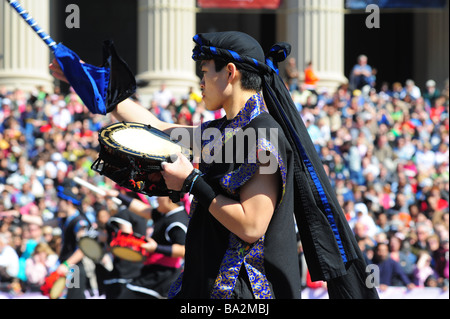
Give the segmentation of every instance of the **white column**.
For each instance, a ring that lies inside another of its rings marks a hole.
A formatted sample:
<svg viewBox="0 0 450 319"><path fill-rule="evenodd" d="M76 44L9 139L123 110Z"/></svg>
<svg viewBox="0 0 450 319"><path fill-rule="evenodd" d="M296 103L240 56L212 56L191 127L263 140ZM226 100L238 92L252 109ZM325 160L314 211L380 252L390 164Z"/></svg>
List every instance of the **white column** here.
<svg viewBox="0 0 450 319"><path fill-rule="evenodd" d="M445 81L449 79L449 1L447 0L445 8L441 9L430 10L427 12L418 12L414 14L414 67L413 78L419 88L424 88L427 80L431 79L435 80L439 89L443 89Z"/></svg>
<svg viewBox="0 0 450 319"><path fill-rule="evenodd" d="M196 29L196 0L138 0L138 78L149 82L148 86L139 90L139 94L142 96L151 94L160 88L163 82L174 94L179 96L187 93L190 86L197 88L199 84L199 80L195 72L195 63L191 58L194 45L193 39Z"/></svg>
<svg viewBox="0 0 450 319"><path fill-rule="evenodd" d="M39 86L43 86L46 91L53 91L53 79L50 74L48 68L50 57L50 51L46 44L35 33L13 8L5 1L0 1L0 87L3 86L10 90L19 89L27 92L32 90ZM21 0L20 3L46 32L49 32L50 11L49 0Z"/></svg>
<svg viewBox="0 0 450 319"><path fill-rule="evenodd" d="M281 30L278 34L278 40L289 42L292 46L291 56L296 58L298 67L302 78L304 69L309 61L313 61L313 68L320 79L317 87L326 87L330 89L334 89L341 84L348 81L344 75L344 0L285 0L282 8L278 17L278 26Z"/></svg>

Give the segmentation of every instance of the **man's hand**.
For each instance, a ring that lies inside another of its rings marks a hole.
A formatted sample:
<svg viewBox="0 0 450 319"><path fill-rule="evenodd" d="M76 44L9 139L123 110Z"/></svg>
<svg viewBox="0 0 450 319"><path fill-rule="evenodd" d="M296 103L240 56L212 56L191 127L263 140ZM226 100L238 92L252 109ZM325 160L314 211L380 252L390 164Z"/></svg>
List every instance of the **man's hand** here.
<svg viewBox="0 0 450 319"><path fill-rule="evenodd" d="M151 238L147 238L147 243L142 244L141 247L147 251L147 252L151 253L155 252L156 249L158 245L156 241L153 238L149 237Z"/></svg>
<svg viewBox="0 0 450 319"><path fill-rule="evenodd" d="M168 189L176 191L181 191L184 182L194 168L187 158L183 154L179 153L177 155L177 160L173 163L162 162L161 166L163 170L162 175L165 180L166 186L167 184Z"/></svg>
<svg viewBox="0 0 450 319"><path fill-rule="evenodd" d="M61 264L61 266L60 264L56 270L57 273L63 276L66 276L68 273L70 268L68 268L70 267L64 264Z"/></svg>
<svg viewBox="0 0 450 319"><path fill-rule="evenodd" d="M51 73L55 78L67 83L69 83L69 82L63 72L57 60L54 58L50 64L49 67ZM85 63L84 61L80 60L80 63Z"/></svg>
<svg viewBox="0 0 450 319"><path fill-rule="evenodd" d="M69 83L62 70L59 64L56 59L53 59L52 63L49 66L51 73L55 78L67 83Z"/></svg>
<svg viewBox="0 0 450 319"><path fill-rule="evenodd" d="M104 190L107 197L117 197L119 195L119 191L115 189L106 189Z"/></svg>

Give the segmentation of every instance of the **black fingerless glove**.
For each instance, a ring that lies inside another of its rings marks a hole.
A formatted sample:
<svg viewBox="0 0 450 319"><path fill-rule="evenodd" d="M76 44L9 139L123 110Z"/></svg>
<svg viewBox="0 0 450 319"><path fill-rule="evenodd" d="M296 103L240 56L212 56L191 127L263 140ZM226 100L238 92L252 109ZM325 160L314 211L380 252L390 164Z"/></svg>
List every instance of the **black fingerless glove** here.
<svg viewBox="0 0 450 319"><path fill-rule="evenodd" d="M201 205L208 209L213 199L219 195L203 178L202 176L198 176L191 187L191 191L190 193L194 195L197 199Z"/></svg>
<svg viewBox="0 0 450 319"><path fill-rule="evenodd" d="M120 194L116 197L122 201L122 205L126 206L128 209L130 205L133 200L134 199L130 197L121 193L118 193Z"/></svg>
<svg viewBox="0 0 450 319"><path fill-rule="evenodd" d="M190 193L192 188L192 186L195 181L198 177L202 175L201 171L200 171L197 169L193 169L192 171L185 180L182 187L181 192L186 193Z"/></svg>
<svg viewBox="0 0 450 319"><path fill-rule="evenodd" d="M217 197L218 193L203 179L201 171L194 169L186 179L183 185L182 191L194 195L201 205L208 209L212 202L215 197Z"/></svg>

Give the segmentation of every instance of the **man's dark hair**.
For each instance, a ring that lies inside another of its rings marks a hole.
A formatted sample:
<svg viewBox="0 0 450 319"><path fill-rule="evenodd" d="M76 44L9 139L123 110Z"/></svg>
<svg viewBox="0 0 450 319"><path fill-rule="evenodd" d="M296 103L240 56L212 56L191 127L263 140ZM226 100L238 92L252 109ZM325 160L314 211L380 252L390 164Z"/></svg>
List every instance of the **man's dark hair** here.
<svg viewBox="0 0 450 319"><path fill-rule="evenodd" d="M242 76L241 81L241 85L244 90L253 90L259 93L262 89L262 79L260 75L256 73L245 70L240 64L233 61L237 69L241 72ZM227 64L232 61L228 61L218 58L214 58L215 66L215 71L218 72L222 70Z"/></svg>

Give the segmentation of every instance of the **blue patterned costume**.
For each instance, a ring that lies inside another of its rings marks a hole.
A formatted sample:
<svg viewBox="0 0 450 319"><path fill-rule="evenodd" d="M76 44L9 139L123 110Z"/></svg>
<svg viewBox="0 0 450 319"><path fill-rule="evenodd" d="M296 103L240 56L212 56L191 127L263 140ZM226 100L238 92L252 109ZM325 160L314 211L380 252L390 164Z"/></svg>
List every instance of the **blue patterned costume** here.
<svg viewBox="0 0 450 319"><path fill-rule="evenodd" d="M249 35L235 31L196 34L193 39L196 45L193 51L193 60L198 61L213 59L233 63L247 72L258 74L262 80L263 103L260 96L256 95L247 102L243 110L230 122L223 119L206 123L201 130L213 127L221 130L224 147L217 148L214 141L205 140L202 144L202 160L212 156L226 158L229 142L237 138L233 128L241 128L244 132L251 128L258 131L253 147L270 153L277 159L278 171L281 177L280 197L265 235L252 245L246 245L221 225L201 204L194 200L194 212L191 219L186 242L186 266L184 275L173 287L172 295L181 298L300 298L300 278L294 226L294 215L296 220L304 254L312 280L326 280L330 299L378 299L376 288L366 285L368 273L364 259L313 143L289 93L278 72L278 63L285 60L290 53L292 47L286 42L275 43L266 55L257 41ZM216 163L211 166L202 161L200 168L206 175L200 181L205 189L209 187L205 199L212 194L222 194L239 201L239 190L251 177L258 168L258 160L254 161L251 152L237 150L237 155L230 164ZM268 130L275 129L278 133L278 137L271 137L267 134L259 134L260 128ZM246 160L242 162L236 161L243 153Z"/></svg>
<svg viewBox="0 0 450 319"><path fill-rule="evenodd" d="M215 161L213 165L201 161L200 168L209 184L225 196L240 201L239 189L259 170L258 152L263 151L270 152L277 161L277 174L280 174L280 194L277 206L266 234L250 246L224 227L194 198L191 208L191 218L186 240L186 260L184 273L172 287L172 297L183 298L208 298L219 299L240 298L239 293L235 291L236 282L244 280L249 284L249 289L255 299L286 298L300 298L300 284L298 258L296 246L296 236L292 208L291 192L286 192L287 186L291 181L286 163L291 159L287 156L289 149L281 130L269 114L260 95L256 94L247 102L245 106L235 118L229 121L222 119L205 123L202 128L203 133L207 128L219 128L222 133L222 139L202 140L202 158L209 156L225 156L225 150L230 150L226 143L233 143L234 161ZM252 145L242 148L237 147L236 139L239 134L248 130L258 133ZM236 160L241 156L244 160L240 162ZM213 154L219 150L221 154ZM281 135L273 136L275 132Z"/></svg>

